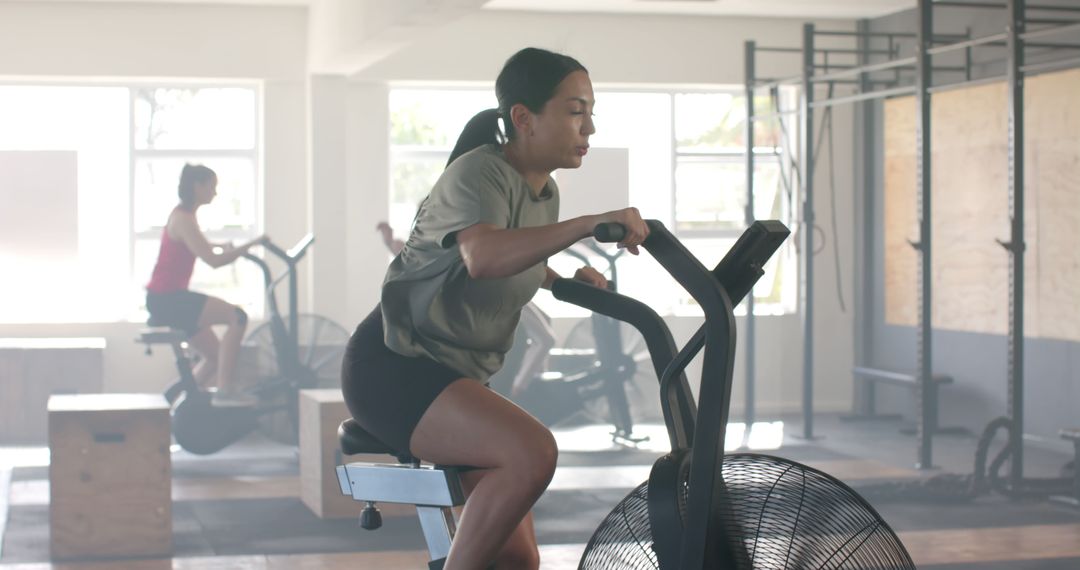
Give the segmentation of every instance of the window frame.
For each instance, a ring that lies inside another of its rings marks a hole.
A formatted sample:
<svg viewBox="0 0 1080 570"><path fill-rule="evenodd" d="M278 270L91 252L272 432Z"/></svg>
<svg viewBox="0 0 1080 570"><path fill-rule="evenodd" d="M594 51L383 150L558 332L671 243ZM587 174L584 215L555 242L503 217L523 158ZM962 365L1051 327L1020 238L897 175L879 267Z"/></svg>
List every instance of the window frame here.
<svg viewBox="0 0 1080 570"><path fill-rule="evenodd" d="M137 165L140 160L173 159L206 161L212 165L214 159L229 158L248 159L252 162L254 211L255 217L248 229L216 229L204 230L204 234L210 243L231 242L251 239L263 233L265 219L263 173L263 123L262 116L264 91L262 81L208 81L204 82L140 82L123 84L128 90L129 143L128 186L128 255L129 281L134 286L151 276L136 274L136 249L140 242L160 242L164 227L136 230ZM196 149L172 148L163 150L138 148L136 123L137 103L136 91L140 89L170 89L191 90L224 88L249 89L253 92L252 123L254 129L252 149ZM258 287L251 290L257 300L251 306L254 311L252 317L258 319L263 317L265 291L260 280Z"/></svg>

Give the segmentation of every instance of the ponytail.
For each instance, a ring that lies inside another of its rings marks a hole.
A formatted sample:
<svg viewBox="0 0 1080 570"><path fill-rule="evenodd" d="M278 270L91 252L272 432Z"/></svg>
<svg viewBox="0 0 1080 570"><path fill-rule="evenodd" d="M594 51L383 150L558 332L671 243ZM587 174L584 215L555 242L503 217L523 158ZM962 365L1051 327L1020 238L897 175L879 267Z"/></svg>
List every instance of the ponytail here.
<svg viewBox="0 0 1080 570"><path fill-rule="evenodd" d="M487 109L476 114L468 121L460 134L447 162L446 167L460 156L480 146L487 144L500 144L504 139L498 125L499 113L498 109Z"/></svg>

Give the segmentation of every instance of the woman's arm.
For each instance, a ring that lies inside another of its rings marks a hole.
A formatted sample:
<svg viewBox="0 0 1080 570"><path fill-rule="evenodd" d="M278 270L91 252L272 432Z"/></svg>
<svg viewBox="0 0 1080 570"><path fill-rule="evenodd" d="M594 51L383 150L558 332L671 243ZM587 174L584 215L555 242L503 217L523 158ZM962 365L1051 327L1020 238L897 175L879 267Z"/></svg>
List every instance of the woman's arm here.
<svg viewBox="0 0 1080 570"><path fill-rule="evenodd" d="M635 207L596 215L588 215L545 226L514 229L500 228L491 224L476 224L458 232L456 239L464 262L470 276L475 279L493 279L506 277L517 274L590 235L597 224L610 222L621 223L627 228L627 235L619 245L627 248L632 253L637 254L637 246L648 236L648 228Z"/></svg>
<svg viewBox="0 0 1080 570"><path fill-rule="evenodd" d="M562 277L558 273L549 267L546 267L546 275L544 280L541 285L542 288L549 290L551 289L553 282Z"/></svg>
<svg viewBox="0 0 1080 570"><path fill-rule="evenodd" d="M199 227L193 215L185 213L177 213L172 217L166 230L172 229L172 233L180 239L194 255L212 267L217 268L233 262L252 247L256 245L260 245L266 241L266 237L262 236L231 249L225 248L220 253L216 252Z"/></svg>

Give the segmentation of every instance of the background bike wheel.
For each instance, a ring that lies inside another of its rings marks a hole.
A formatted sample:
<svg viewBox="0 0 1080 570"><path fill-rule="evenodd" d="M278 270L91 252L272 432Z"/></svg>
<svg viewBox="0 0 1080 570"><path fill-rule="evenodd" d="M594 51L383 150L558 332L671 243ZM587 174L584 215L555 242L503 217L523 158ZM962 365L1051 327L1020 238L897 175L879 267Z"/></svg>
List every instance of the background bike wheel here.
<svg viewBox="0 0 1080 570"><path fill-rule="evenodd" d="M303 313L298 315L298 353L291 369L282 369L276 346L289 346L288 339L274 339L274 328L269 320L251 331L244 342L242 363L237 367L250 369L245 386L259 397L261 409L273 410L260 415L260 432L276 441L295 445L298 437L298 390L318 388L339 389L341 363L350 334L344 327L323 316Z"/></svg>
<svg viewBox="0 0 1080 570"><path fill-rule="evenodd" d="M632 417L635 423L663 421L662 412L659 405L659 381L653 369L648 349L644 337L630 324L619 322L619 329L623 354L630 356L636 366L635 374L626 382L626 392ZM595 354L596 345L591 318L584 318L573 327L560 348L572 354L591 351ZM572 374L592 366L594 359L569 356L565 358L552 358L550 362L551 368L566 374ZM593 421L606 423L611 420L607 400L601 397L589 399L585 404L585 410Z"/></svg>

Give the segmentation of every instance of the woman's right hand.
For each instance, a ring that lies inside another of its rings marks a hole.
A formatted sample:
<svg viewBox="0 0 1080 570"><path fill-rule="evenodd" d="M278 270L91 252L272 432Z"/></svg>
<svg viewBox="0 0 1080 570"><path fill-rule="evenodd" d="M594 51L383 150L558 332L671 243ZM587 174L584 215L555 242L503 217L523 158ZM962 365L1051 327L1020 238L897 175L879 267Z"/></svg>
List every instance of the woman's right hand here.
<svg viewBox="0 0 1080 570"><path fill-rule="evenodd" d="M630 207L612 211L600 215L598 223L619 223L627 230L625 236L618 243L618 247L625 248L631 253L635 255L639 253L638 246L643 243L649 234L649 228L636 207Z"/></svg>

